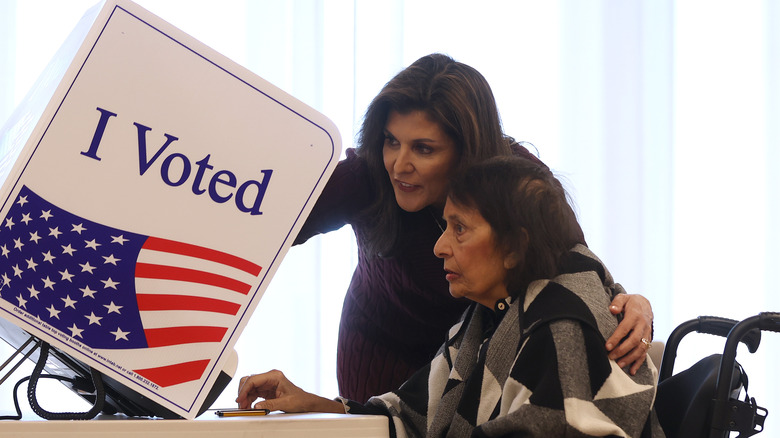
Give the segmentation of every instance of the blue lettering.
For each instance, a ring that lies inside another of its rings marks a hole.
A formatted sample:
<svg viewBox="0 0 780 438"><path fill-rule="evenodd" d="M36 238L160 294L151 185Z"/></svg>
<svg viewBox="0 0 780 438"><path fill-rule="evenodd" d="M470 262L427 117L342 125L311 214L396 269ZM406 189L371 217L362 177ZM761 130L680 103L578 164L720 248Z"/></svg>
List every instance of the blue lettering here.
<svg viewBox="0 0 780 438"><path fill-rule="evenodd" d="M139 165L140 175L143 175L169 145L174 141L178 140L178 138L165 133L166 141L162 147L155 153L151 160L147 160L146 133L152 129L138 123L133 123L137 127L138 135Z"/></svg>
<svg viewBox="0 0 780 438"><path fill-rule="evenodd" d="M220 196L216 189L217 183L221 183L235 189L237 182L237 178L231 171L223 170L214 174L209 185L209 195L215 202L222 203L226 202L233 196L232 192L224 196ZM222 174L226 176L227 180L221 179Z"/></svg>
<svg viewBox="0 0 780 438"><path fill-rule="evenodd" d="M193 182L192 189L193 193L197 195L203 194L206 190L201 188L201 183L206 170L210 170L214 168L209 164L210 154L208 154L201 160L196 162L198 169L195 178Z"/></svg>
<svg viewBox="0 0 780 438"><path fill-rule="evenodd" d="M97 151L103 136L109 118L117 116L117 114L98 107L96 108L101 114L99 121L89 148L86 152L81 152L81 154L98 161L102 160L97 155Z"/></svg>
<svg viewBox="0 0 780 438"><path fill-rule="evenodd" d="M243 212L248 212L252 215L258 215L263 214L259 209L271 178L273 170L270 169L266 170L262 170L263 178L262 183L254 180L248 180L239 187L236 193L235 201L239 210ZM246 195L246 191L251 187L256 187L257 191L254 196L254 201L250 207L244 202Z"/></svg>
<svg viewBox="0 0 780 438"><path fill-rule="evenodd" d="M161 177L166 184L176 187L182 185L189 178L191 171L191 165L187 157L180 153L173 153L164 160L161 167ZM182 162L182 170L178 180L174 181L170 179L170 170L171 164L175 158L180 158Z"/></svg>
<svg viewBox="0 0 780 438"><path fill-rule="evenodd" d="M160 166L160 177L165 184L174 187L182 186L192 177L191 189L193 194L200 195L207 193L212 201L222 204L232 199L239 211L253 215L262 215L260 208L274 170L269 169L261 170L261 180L248 180L240 184L237 175L233 172L225 169L209 174L215 167L210 163L211 153L194 163L196 167L193 177L193 163L188 156L180 152L173 152L162 158ZM137 134L139 173L142 176L160 159L171 144L179 140L178 137L165 133L165 143L149 157L146 134L153 129L136 122ZM99 161L98 151L109 121L113 117L117 117L116 113L97 107L100 117L88 150L79 153L89 158Z"/></svg>

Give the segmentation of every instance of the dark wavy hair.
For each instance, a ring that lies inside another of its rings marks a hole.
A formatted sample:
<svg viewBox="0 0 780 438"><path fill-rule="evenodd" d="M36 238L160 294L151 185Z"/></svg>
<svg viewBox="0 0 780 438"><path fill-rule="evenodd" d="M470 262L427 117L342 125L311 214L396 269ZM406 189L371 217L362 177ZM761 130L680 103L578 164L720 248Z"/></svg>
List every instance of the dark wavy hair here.
<svg viewBox="0 0 780 438"><path fill-rule="evenodd" d="M460 206L476 209L491 226L496 244L507 254L516 254L518 264L508 272L507 287L510 294L515 295L524 292L531 281L555 277L558 273L563 259L576 244L584 242L583 234L569 201L567 193L560 182L546 166L521 157L496 157L470 167L451 182L448 200Z"/></svg>
<svg viewBox="0 0 780 438"><path fill-rule="evenodd" d="M370 255L392 255L400 243L402 209L398 205L383 161L384 130L390 111L405 114L415 111L423 111L454 141L459 158L456 172L472 164L494 156L511 154L511 139L504 137L499 114L492 91L486 80L478 71L443 54L432 54L420 58L389 81L374 99L367 109L357 143L357 153L366 160L372 180L371 183L377 196L372 204L362 214L366 232L361 238L362 244Z"/></svg>

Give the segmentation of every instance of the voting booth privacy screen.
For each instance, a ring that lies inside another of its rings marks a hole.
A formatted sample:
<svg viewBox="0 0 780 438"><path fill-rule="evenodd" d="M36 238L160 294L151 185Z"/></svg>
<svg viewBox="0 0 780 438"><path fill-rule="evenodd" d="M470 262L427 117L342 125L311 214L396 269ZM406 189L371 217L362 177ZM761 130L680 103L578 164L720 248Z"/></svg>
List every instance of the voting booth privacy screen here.
<svg viewBox="0 0 780 438"><path fill-rule="evenodd" d="M336 127L321 114L130 1L116 0L100 3L87 12L27 97L0 131L0 317L0 336L16 347L26 333L48 343L61 354L48 365L61 368L69 362L101 371L108 380L185 418L194 418L221 371L230 367L233 346L340 157L341 145Z"/></svg>

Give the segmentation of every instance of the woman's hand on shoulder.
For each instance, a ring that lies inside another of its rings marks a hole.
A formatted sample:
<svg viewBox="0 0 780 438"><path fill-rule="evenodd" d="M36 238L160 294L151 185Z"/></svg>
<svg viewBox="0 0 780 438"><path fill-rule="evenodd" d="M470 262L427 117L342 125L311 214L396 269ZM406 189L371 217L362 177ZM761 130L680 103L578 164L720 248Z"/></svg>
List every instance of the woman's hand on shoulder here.
<svg viewBox="0 0 780 438"><path fill-rule="evenodd" d="M316 412L345 413L343 404L337 401L328 399L306 392L292 383L281 371L273 370L268 372L240 378L238 395L236 401L240 409L267 409L271 411L296 412ZM259 398L264 399L252 405Z"/></svg>
<svg viewBox="0 0 780 438"><path fill-rule="evenodd" d="M652 330L653 316L652 308L649 301L643 296L635 294L617 294L610 305L610 311L614 314L623 313L623 318L616 330L607 341L606 346L610 359L616 360L621 368L631 364L630 373L634 376L645 360L649 345L652 340L653 328Z"/></svg>

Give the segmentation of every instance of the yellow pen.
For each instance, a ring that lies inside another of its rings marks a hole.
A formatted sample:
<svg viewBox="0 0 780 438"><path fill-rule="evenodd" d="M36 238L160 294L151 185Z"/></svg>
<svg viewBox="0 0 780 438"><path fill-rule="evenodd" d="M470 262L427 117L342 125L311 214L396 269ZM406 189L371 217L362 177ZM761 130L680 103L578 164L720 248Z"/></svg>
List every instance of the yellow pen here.
<svg viewBox="0 0 780 438"><path fill-rule="evenodd" d="M225 410L219 410L215 412L217 416L224 417L249 416L263 416L268 414L271 412L267 409L229 409Z"/></svg>

